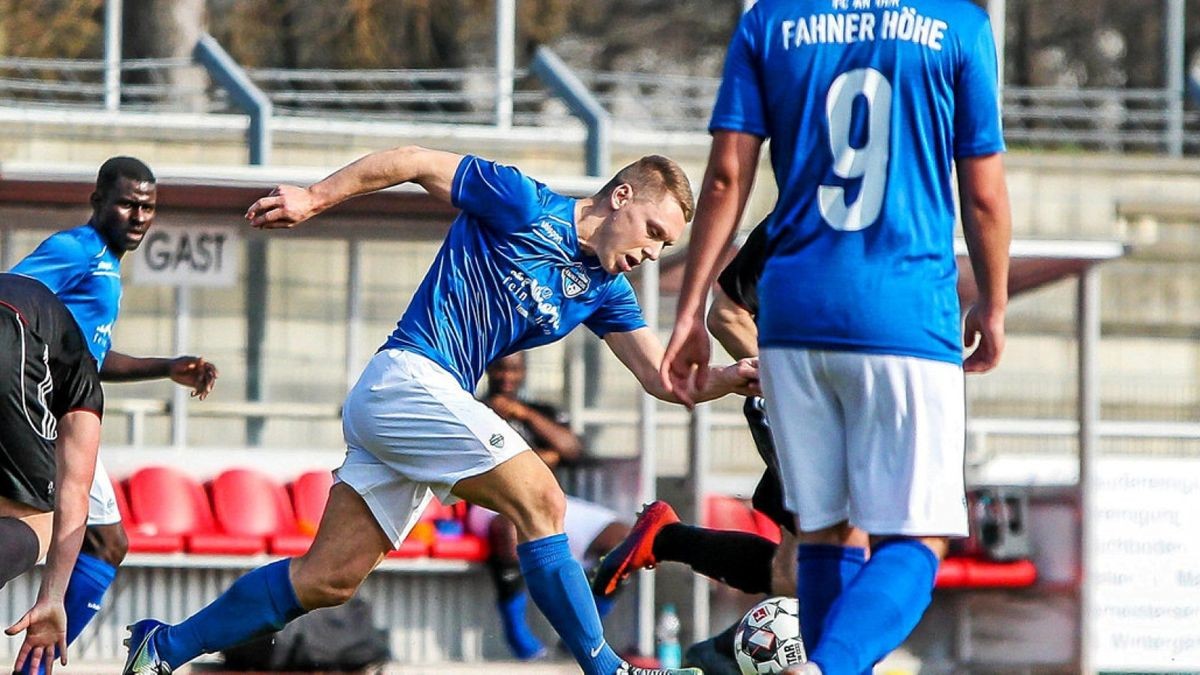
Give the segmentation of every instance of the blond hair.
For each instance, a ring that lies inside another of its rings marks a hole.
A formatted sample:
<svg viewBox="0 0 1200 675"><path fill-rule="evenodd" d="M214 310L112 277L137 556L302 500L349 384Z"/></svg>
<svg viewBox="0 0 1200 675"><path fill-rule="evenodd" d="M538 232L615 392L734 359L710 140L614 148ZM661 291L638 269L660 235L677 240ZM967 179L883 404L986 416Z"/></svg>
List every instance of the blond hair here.
<svg viewBox="0 0 1200 675"><path fill-rule="evenodd" d="M648 155L630 164L622 169L597 193L597 197L604 199L609 197L614 189L622 184L629 184L633 189L634 199L639 200L658 201L669 194L681 208L686 223L691 221L695 210L694 198L690 183L686 175L678 164L665 156L657 155Z"/></svg>

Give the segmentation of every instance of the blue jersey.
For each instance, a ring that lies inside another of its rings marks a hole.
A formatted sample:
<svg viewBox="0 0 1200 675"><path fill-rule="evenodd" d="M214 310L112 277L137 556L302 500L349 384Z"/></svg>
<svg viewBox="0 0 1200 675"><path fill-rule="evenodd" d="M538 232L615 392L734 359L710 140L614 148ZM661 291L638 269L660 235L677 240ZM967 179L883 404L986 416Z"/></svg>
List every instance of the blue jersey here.
<svg viewBox="0 0 1200 675"><path fill-rule="evenodd" d="M12 268L11 272L36 279L45 285L63 302L74 317L85 337L99 370L111 346L111 332L118 315L121 296L120 260L109 248L97 230L88 223L75 228L59 232L46 239L31 253Z"/></svg>
<svg viewBox="0 0 1200 675"><path fill-rule="evenodd" d="M954 159L1003 151L994 42L987 13L968 0L760 0L742 19L731 42L710 130L736 131L771 139L770 154L780 197L767 223L770 254L760 282L759 341L766 346L788 346L901 355L962 363L953 237L956 218L951 169Z"/></svg>
<svg viewBox="0 0 1200 675"><path fill-rule="evenodd" d="M601 337L610 332L627 332L646 326L630 283L621 275L606 272L595 257L581 252L574 221L575 200L560 195L512 168L467 155L456 170L451 191L452 204L461 209L433 263L396 328L382 348L401 348L419 353L442 365L466 390L472 391L489 363L499 357L561 339L581 322Z"/></svg>

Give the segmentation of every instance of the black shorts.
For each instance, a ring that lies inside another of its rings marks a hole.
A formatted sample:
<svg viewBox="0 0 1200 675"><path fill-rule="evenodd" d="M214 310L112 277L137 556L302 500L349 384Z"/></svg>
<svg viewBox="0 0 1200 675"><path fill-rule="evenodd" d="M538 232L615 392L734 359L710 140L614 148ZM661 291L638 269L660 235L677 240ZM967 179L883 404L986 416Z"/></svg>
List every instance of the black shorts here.
<svg viewBox="0 0 1200 675"><path fill-rule="evenodd" d="M0 304L0 496L47 512L53 510L56 464L54 451L57 434L57 422L47 405L53 389L47 359L47 347L44 341L27 326L11 308Z"/></svg>
<svg viewBox="0 0 1200 675"><path fill-rule="evenodd" d="M777 455L770 432L763 399L759 397L748 397L744 405L744 411L757 449L766 466L764 473L758 484L752 497L752 504L755 509L766 515L774 522L791 533L796 534L794 515L786 509L779 473Z"/></svg>

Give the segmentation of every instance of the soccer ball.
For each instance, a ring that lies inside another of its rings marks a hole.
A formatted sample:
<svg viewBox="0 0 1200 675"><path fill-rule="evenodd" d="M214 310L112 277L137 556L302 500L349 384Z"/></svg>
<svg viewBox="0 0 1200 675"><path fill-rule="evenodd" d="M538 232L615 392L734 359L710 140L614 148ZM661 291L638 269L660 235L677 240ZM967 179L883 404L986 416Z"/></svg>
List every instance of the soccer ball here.
<svg viewBox="0 0 1200 675"><path fill-rule="evenodd" d="M798 600L791 597L773 597L759 603L748 612L740 623L734 636L735 658L743 675L760 675L780 673L787 667L804 663L807 657L800 631Z"/></svg>

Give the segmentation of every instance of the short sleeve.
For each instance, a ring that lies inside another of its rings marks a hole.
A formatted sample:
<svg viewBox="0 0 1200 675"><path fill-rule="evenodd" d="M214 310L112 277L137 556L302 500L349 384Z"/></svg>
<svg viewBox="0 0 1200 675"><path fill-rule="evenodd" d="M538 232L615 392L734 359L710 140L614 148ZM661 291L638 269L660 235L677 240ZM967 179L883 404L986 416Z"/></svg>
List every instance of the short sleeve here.
<svg viewBox="0 0 1200 675"><path fill-rule="evenodd" d="M763 221L752 230L737 253L720 274L717 280L722 291L736 304L755 316L758 312L757 284L762 273L765 263L767 245L766 228L767 221Z"/></svg>
<svg viewBox="0 0 1200 675"><path fill-rule="evenodd" d="M47 238L31 253L15 265L9 272L33 278L41 282L57 295L72 287L87 274L86 265L81 265L80 261L84 254L81 244L73 237L65 233L59 233Z"/></svg>
<svg viewBox="0 0 1200 675"><path fill-rule="evenodd" d="M620 332L630 332L647 326L643 316L635 294L628 280L623 275L614 280L607 291L606 297L600 307L583 323L598 336L602 338L609 333Z"/></svg>
<svg viewBox="0 0 1200 675"><path fill-rule="evenodd" d="M95 360L84 348L76 360L65 365L60 374L60 381L56 382L52 412L59 418L68 412L76 410L87 410L95 412L98 416L103 417L104 398Z"/></svg>
<svg viewBox="0 0 1200 675"><path fill-rule="evenodd" d="M763 99L762 82L759 71L759 60L757 40L752 27L757 21L758 13L752 9L744 15L729 45L720 86L709 126L709 132L729 131L746 133L763 138L769 137Z"/></svg>
<svg viewBox="0 0 1200 675"><path fill-rule="evenodd" d="M513 231L530 222L539 210L539 184L513 167L485 160L469 154L460 163L454 176L451 193L453 205L497 229Z"/></svg>
<svg viewBox="0 0 1200 675"><path fill-rule="evenodd" d="M975 27L975 35L965 35L958 73L955 82L954 153L956 158L980 156L1003 152L1005 148L1003 137L998 82L997 55L990 23L985 16Z"/></svg>

